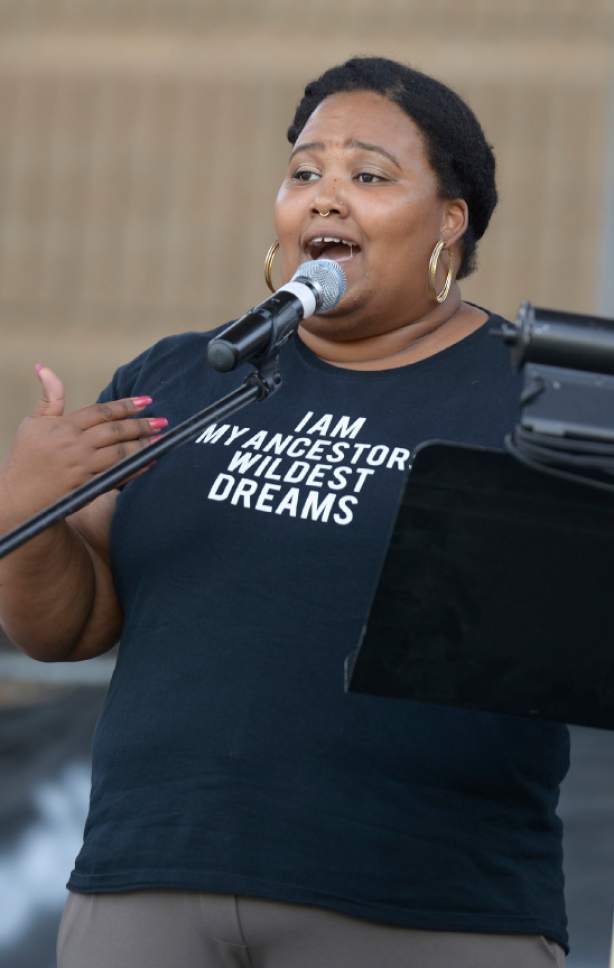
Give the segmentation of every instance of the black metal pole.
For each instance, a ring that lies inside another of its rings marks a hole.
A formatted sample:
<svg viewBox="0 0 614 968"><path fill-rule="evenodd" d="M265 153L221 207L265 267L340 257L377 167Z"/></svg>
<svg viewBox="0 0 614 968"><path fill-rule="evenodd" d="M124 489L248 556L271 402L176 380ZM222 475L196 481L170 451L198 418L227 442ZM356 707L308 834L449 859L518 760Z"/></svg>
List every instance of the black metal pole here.
<svg viewBox="0 0 614 968"><path fill-rule="evenodd" d="M196 434L207 426L239 410L254 401L263 399L280 387L281 379L277 366L277 358L266 361L268 365L249 375L242 385L224 397L190 417L139 452L126 458L33 516L0 539L0 558L4 557L58 521L70 515L169 451L193 438Z"/></svg>

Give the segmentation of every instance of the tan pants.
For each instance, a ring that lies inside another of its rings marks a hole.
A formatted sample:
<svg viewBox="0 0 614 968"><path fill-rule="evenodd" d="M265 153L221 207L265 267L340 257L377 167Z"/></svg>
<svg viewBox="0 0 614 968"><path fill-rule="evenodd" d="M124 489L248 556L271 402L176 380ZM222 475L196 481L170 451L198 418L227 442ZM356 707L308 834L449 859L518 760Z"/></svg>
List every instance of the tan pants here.
<svg viewBox="0 0 614 968"><path fill-rule="evenodd" d="M110 894L69 895L58 935L58 968L562 968L566 962L561 947L538 936L492 935L411 930L378 924L316 908L229 895L157 890Z"/></svg>

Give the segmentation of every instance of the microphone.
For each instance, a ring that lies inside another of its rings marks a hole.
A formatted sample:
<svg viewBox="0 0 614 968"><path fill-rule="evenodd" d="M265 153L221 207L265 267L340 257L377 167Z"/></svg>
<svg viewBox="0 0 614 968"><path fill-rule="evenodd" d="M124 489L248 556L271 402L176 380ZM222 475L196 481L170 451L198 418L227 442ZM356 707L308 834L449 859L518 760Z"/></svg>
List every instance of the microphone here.
<svg viewBox="0 0 614 968"><path fill-rule="evenodd" d="M336 261L327 259L305 261L297 270L291 280L266 300L229 325L209 343L207 351L208 362L216 371L227 372L233 370L240 364L266 355L284 343L295 331L301 321L319 312L329 311L336 306L344 294L346 284L344 272Z"/></svg>

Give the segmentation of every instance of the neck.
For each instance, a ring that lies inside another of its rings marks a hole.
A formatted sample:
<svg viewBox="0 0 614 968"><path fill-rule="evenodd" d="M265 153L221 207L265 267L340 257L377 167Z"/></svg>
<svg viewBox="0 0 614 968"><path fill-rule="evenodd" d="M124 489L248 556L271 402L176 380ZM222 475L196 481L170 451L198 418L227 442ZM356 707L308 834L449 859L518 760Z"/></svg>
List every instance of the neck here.
<svg viewBox="0 0 614 968"><path fill-rule="evenodd" d="M309 332L303 325L299 329L299 336L306 346L322 360L341 367L360 370L382 370L406 365L431 356L458 341L480 326L487 318L486 313L462 302L458 285L454 284L446 301L416 319L386 332L350 340L338 340Z"/></svg>

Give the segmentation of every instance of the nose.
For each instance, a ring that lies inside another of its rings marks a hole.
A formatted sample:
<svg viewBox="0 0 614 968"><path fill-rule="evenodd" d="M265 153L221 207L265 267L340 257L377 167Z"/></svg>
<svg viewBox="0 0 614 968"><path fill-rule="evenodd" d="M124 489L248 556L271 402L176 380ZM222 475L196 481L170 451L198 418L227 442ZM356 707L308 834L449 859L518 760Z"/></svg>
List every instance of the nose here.
<svg viewBox="0 0 614 968"><path fill-rule="evenodd" d="M318 191L313 200L311 209L312 215L325 217L328 214L334 214L344 219L348 214L348 206L338 182L328 181L323 178L318 183Z"/></svg>

